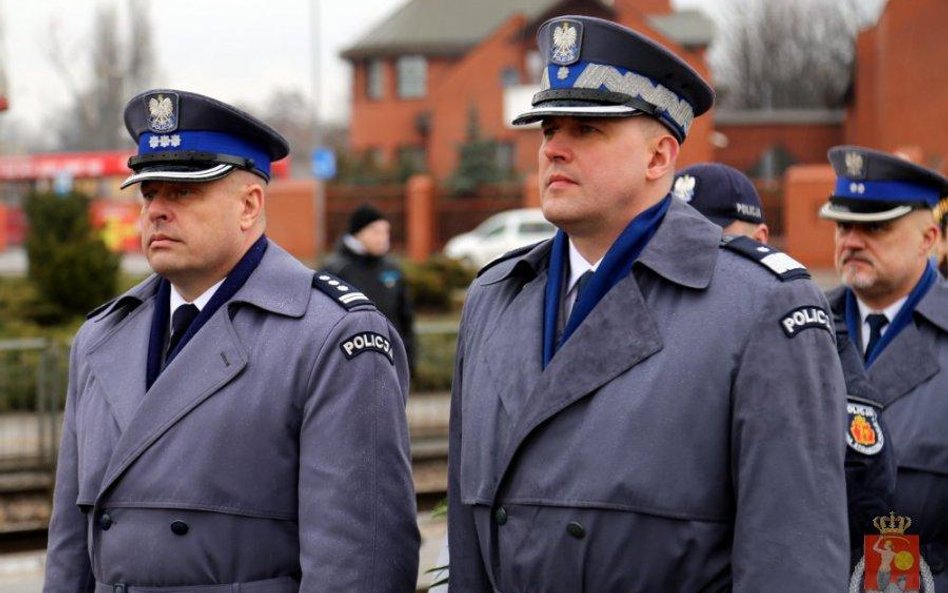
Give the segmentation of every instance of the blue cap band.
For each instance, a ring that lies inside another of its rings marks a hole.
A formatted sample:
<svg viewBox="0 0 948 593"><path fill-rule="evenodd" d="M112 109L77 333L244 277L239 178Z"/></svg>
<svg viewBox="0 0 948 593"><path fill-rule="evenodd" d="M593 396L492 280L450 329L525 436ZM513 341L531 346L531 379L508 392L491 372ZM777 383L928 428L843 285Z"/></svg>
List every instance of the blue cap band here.
<svg viewBox="0 0 948 593"><path fill-rule="evenodd" d="M840 177L836 181L834 197L858 199L864 201L916 203L921 203L933 208L939 201L940 196L937 188L903 181L858 181Z"/></svg>
<svg viewBox="0 0 948 593"><path fill-rule="evenodd" d="M254 168L260 171L269 177L271 172L271 162L268 153L262 148L254 145L238 137L226 133L209 131L182 131L165 134L158 134L150 132L142 133L139 139L139 155L173 152L192 151L206 152L239 157L251 160Z"/></svg>

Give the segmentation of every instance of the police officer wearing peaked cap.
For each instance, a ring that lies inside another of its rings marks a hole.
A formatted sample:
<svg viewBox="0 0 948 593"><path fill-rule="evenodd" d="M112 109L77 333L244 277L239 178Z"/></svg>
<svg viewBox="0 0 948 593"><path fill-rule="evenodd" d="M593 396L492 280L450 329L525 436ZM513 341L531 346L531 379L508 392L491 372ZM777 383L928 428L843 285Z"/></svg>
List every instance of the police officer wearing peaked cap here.
<svg viewBox="0 0 948 593"><path fill-rule="evenodd" d="M727 165L718 163L698 163L685 168L677 172L672 191L672 195L686 202L710 220L723 228L725 235L743 235L748 236L762 243L767 243L769 236L769 229L764 219L761 200L753 183L748 177L736 169Z"/></svg>
<svg viewBox="0 0 948 593"><path fill-rule="evenodd" d="M408 375L405 351L393 327L362 293L324 273L314 273L265 236L265 189L273 161L287 155L287 142L265 123L224 103L193 93L169 89L144 92L127 103L124 121L139 147L125 185L141 185L142 248L155 274L92 313L74 338L46 567L45 592L149 593L241 591L291 593L298 591L414 591L418 543L405 411Z"/></svg>
<svg viewBox="0 0 948 593"><path fill-rule="evenodd" d="M948 497L948 440L943 424L948 411L945 396L948 391L948 287L941 281L929 256L941 233L933 214L948 196L948 178L893 154L856 146L839 146L829 150L829 159L837 176L835 190L820 212L823 217L836 222L835 263L843 284L828 294L834 311L845 320L849 333L863 357L869 380L878 390L888 426L886 436L894 445L898 469L895 497L895 512L912 518L911 531L920 535L921 551L935 577L936 590L948 590L948 521L944 518Z"/></svg>
<svg viewBox="0 0 948 593"><path fill-rule="evenodd" d="M895 459L882 416L882 407L877 391L868 380L861 358L850 338L842 316L834 315L834 324L837 334L837 348L846 383L848 423L845 434L847 446L845 461L851 556L851 566L863 556L863 539L865 534L872 531L874 518L888 513L892 507L896 477ZM760 200L752 181L736 169L720 163L706 163L689 166L678 173L672 192L674 196L685 201L713 222L723 227L725 234L737 237L744 236L767 243L768 230L763 215Z"/></svg>
<svg viewBox="0 0 948 593"><path fill-rule="evenodd" d="M541 203L545 216L560 228L554 239L512 253L482 270L469 291L461 321L450 427L449 496L450 591L519 592L786 591L833 592L845 589L848 554L843 463L844 384L824 297L798 262L758 243L722 243L722 230L671 194L678 151L694 119L712 105L713 91L691 68L658 44L625 27L596 18L565 15L541 25L537 36L546 67L532 107L514 122L540 121L543 138L538 156Z"/></svg>

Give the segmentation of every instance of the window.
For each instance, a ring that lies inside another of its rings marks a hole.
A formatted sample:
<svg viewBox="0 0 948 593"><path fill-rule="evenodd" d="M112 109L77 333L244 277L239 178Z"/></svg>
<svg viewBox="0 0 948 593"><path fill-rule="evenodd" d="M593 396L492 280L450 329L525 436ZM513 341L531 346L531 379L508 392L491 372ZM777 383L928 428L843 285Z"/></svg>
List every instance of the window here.
<svg viewBox="0 0 948 593"><path fill-rule="evenodd" d="M368 62L366 70L366 94L369 99L380 99L384 98L385 75L384 62L378 59L373 59Z"/></svg>
<svg viewBox="0 0 948 593"><path fill-rule="evenodd" d="M398 92L398 97L404 99L415 98L425 97L426 91L427 65L424 56L401 56L397 62Z"/></svg>

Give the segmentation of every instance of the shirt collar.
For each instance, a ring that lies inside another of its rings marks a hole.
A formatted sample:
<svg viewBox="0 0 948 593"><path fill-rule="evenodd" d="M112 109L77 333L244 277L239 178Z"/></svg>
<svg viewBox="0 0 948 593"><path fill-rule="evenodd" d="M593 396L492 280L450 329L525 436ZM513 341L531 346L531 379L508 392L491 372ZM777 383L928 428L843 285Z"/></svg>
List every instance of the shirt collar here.
<svg viewBox="0 0 948 593"><path fill-rule="evenodd" d="M884 315L890 323L892 321L908 298L908 294L900 299L899 299L884 309L880 311L872 309L857 297L857 303L861 320L864 325L866 322L866 318L869 314L876 313L880 313Z"/></svg>
<svg viewBox="0 0 948 593"><path fill-rule="evenodd" d="M190 303L194 305L201 311L211 299L216 291L224 283L224 278L203 293ZM171 318L178 307L188 303L178 292L172 283L169 302L170 306L170 314L169 319Z"/></svg>
<svg viewBox="0 0 948 593"><path fill-rule="evenodd" d="M603 258L591 264L582 256L576 248L571 238L568 242L568 247L570 270L570 275L566 290L567 294L571 291L580 278L586 271L591 270L595 272L601 263Z"/></svg>

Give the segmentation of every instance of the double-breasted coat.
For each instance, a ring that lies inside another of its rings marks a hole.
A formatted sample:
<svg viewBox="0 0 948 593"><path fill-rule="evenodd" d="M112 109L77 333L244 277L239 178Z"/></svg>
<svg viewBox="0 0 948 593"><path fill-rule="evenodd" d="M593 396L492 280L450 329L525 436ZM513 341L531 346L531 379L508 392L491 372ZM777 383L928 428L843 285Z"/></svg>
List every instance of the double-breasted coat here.
<svg viewBox="0 0 948 593"><path fill-rule="evenodd" d="M259 265L239 291L209 319L146 391L146 360L158 278L153 275L90 318L77 333L73 345L44 589L47 593L166 591L251 591L261 593L308 591L414 591L419 547L406 420L407 368L404 350L391 324L369 304L348 309L313 286L313 273L272 242Z"/></svg>
<svg viewBox="0 0 948 593"><path fill-rule="evenodd" d="M676 199L629 275L612 287L543 370L541 363L542 317L550 241L486 269L472 285L463 313L452 404L449 494L449 533L452 592L652 592L656 591L835 592L846 589L849 556L843 463L845 391L826 299L808 279L782 280L760 263L721 247L721 229Z"/></svg>
<svg viewBox="0 0 948 593"><path fill-rule="evenodd" d="M921 551L933 574L938 591L948 591L948 448L948 431L944 428L948 418L948 288L942 280L933 285L916 307L912 320L885 348L867 370L869 379L876 388L883 405L888 437L893 446L898 469L895 496L895 513L910 517L913 525L908 532L920 535ZM834 310L842 315L845 308L845 291L841 286L828 294ZM861 335L852 337L862 352Z"/></svg>

